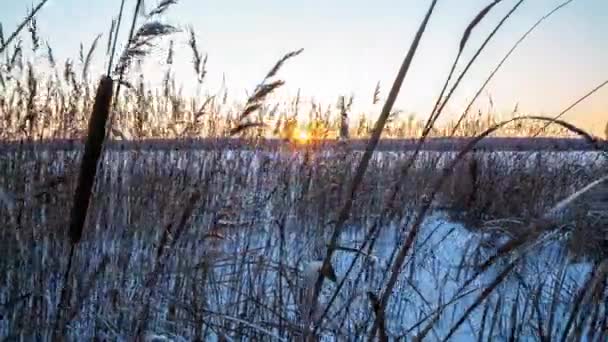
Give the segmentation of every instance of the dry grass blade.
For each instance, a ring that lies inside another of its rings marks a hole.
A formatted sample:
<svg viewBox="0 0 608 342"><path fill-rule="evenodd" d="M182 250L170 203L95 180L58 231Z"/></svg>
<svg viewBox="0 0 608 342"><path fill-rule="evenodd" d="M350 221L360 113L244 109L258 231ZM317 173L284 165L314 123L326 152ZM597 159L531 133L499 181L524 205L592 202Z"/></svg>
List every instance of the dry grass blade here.
<svg viewBox="0 0 608 342"><path fill-rule="evenodd" d="M176 222L172 221L165 225L158 245L153 269L147 274L144 283L144 290L139 295L143 303L137 322L137 326L134 329L135 335L138 339L143 336L149 322L150 306L153 299L152 290L156 285L161 274L166 265L170 253L174 251L176 243L178 242L202 197L202 192L198 190L191 190L183 210L179 215Z"/></svg>
<svg viewBox="0 0 608 342"><path fill-rule="evenodd" d="M474 147L482 140L489 136L494 132L507 125L514 122L524 120L550 120L550 118L533 116L523 116L507 120L493 126L471 140L443 170L442 173L430 188L431 189L424 202L417 211L414 221L408 234L403 244L399 249L390 268L390 272L389 277L382 291L381 302L385 305L391 295L407 255L415 240L426 215L436 194L453 170ZM502 247L494 256L489 258L472 277L469 278L457 293L461 293L463 289L475 279L496 260L501 256L511 252L517 247L524 243L529 236L525 235L524 237L513 240ZM584 137L591 145L595 147L595 139L585 132L567 123L557 120L552 120L552 122L564 126L569 129L572 127L574 132ZM374 336L376 327L372 331Z"/></svg>
<svg viewBox="0 0 608 342"><path fill-rule="evenodd" d="M331 260L335 247L339 244L339 240L343 226L349 214L354 201L354 197L366 171L374 151L377 145L387 120L409 69L418 47L437 2L433 0L430 5L422 22L421 23L401 66L397 74L381 113L376 123L373 134L367 146L364 154L358 166L350 188L348 199L340 211L329 245L324 262L325 265L331 265ZM315 301L311 313L316 310L317 300L323 284L324 277L320 275L315 285L314 294Z"/></svg>
<svg viewBox="0 0 608 342"><path fill-rule="evenodd" d="M108 37L106 45L106 55L110 55L112 47L112 43L113 39L114 31L116 29L116 25L117 23L116 19L112 19L109 32L108 33Z"/></svg>
<svg viewBox="0 0 608 342"><path fill-rule="evenodd" d="M517 329L519 325L517 319L517 314L519 303L520 289L518 288L515 299L514 300L511 306L510 323L509 341L517 341Z"/></svg>
<svg viewBox="0 0 608 342"><path fill-rule="evenodd" d="M262 101L271 93L278 88L284 85L286 83L281 80L277 80L270 83L260 85L256 90L254 94L248 99L248 104L252 103L256 103Z"/></svg>
<svg viewBox="0 0 608 342"><path fill-rule="evenodd" d="M564 215L564 211L570 207L576 204L575 202L591 192L601 192L602 194L606 191L606 187L601 187L604 183L608 183L608 175L603 177L592 182L576 192L559 202L546 213L543 218L552 220L556 220L560 218Z"/></svg>
<svg viewBox="0 0 608 342"><path fill-rule="evenodd" d="M503 0L495 0L479 12L474 19L470 22L465 31L459 45L459 53L461 53L466 45L474 28L481 22L494 6L501 2Z"/></svg>
<svg viewBox="0 0 608 342"><path fill-rule="evenodd" d="M280 341L286 342L287 340L277 335L271 331L262 327L258 325L253 324L242 319L216 313L212 313L216 315L217 315L222 318L222 319L239 323L249 327L257 331L261 332L275 340Z"/></svg>
<svg viewBox="0 0 608 342"><path fill-rule="evenodd" d="M244 110L239 117L239 121L241 121L248 117L250 114L261 107L261 102L263 102L269 94L273 92L277 89L285 84L285 82L281 80L277 80L270 83L258 86L255 92L248 100L246 106Z"/></svg>
<svg viewBox="0 0 608 342"><path fill-rule="evenodd" d="M149 54L150 50L154 45L153 43L155 39L178 32L178 29L170 25L161 23L162 22L154 21L143 24L138 30L126 49L124 51L116 68L116 72L119 73L128 68L134 60L140 59Z"/></svg>
<svg viewBox="0 0 608 342"><path fill-rule="evenodd" d="M110 75L112 69L114 64L114 60L118 39L118 35L120 31L120 27L122 22L123 14L124 10L125 0L121 0L121 5L120 5L118 17L115 22L115 27L113 24L111 27L108 39L108 48L109 60L106 75ZM131 38L134 27L133 26L129 37Z"/></svg>
<svg viewBox="0 0 608 342"><path fill-rule="evenodd" d="M372 292L367 292L368 300L370 301L372 309L378 322L378 341L389 341L388 336L386 332L384 312L382 309L381 304L379 300L376 295Z"/></svg>
<svg viewBox="0 0 608 342"><path fill-rule="evenodd" d="M258 103L254 103L247 106L243 111L240 117L240 121L244 119L252 113L258 110L262 107L262 104Z"/></svg>
<svg viewBox="0 0 608 342"><path fill-rule="evenodd" d="M206 109L212 101L214 101L216 97L215 96L208 96L195 114L195 115L197 118L205 114L205 111Z"/></svg>
<svg viewBox="0 0 608 342"><path fill-rule="evenodd" d="M554 119L559 119L569 112L575 107L582 102L608 84L608 79L599 84L591 90L581 97L553 118ZM551 122L549 122L543 126L535 135L534 133L534 137L535 137L542 133L545 129L551 125Z"/></svg>
<svg viewBox="0 0 608 342"><path fill-rule="evenodd" d="M110 261L110 256L105 255L94 270L89 276L83 287L79 292L78 299L72 307L70 311L66 316L66 320L63 324L68 323L74 319L82 309L84 303L91 293L95 289L95 285L100 281L101 276L106 270L106 268Z"/></svg>
<svg viewBox="0 0 608 342"><path fill-rule="evenodd" d="M273 67L268 73L265 78L266 79L270 78L275 76L286 61L301 54L302 53L304 49L302 47L301 49L290 52L286 54L280 59L279 59Z"/></svg>
<svg viewBox="0 0 608 342"><path fill-rule="evenodd" d="M486 301L482 315L481 324L477 341L482 342L483 340L484 335L485 331L486 331L485 326L487 319L488 313L490 306L490 302Z"/></svg>
<svg viewBox="0 0 608 342"><path fill-rule="evenodd" d="M379 102L380 100L380 82L379 80L375 88L373 96L372 104L375 104Z"/></svg>
<svg viewBox="0 0 608 342"><path fill-rule="evenodd" d="M4 35L3 26L1 22L0 24L0 46L4 46L5 44L5 39Z"/></svg>
<svg viewBox="0 0 608 342"><path fill-rule="evenodd" d="M42 8L49 0L41 0L38 4L18 26L13 33L6 38L3 43L0 47L0 54L2 54L10 44L19 34L29 23Z"/></svg>
<svg viewBox="0 0 608 342"><path fill-rule="evenodd" d="M516 265L519 258L513 261L496 277L492 283L485 287L481 293L474 302L474 303L469 306L457 321L451 328L446 336L442 341L448 341L459 328L466 320L469 315L499 286L510 273Z"/></svg>
<svg viewBox="0 0 608 342"><path fill-rule="evenodd" d="M576 317L578 316L582 306L588 303L592 294L597 291L598 286L605 287L606 276L608 273L608 259L604 260L595 267L588 280L580 290L579 294L573 304L572 310L566 322L560 341L564 342L571 339L568 338Z"/></svg>
<svg viewBox="0 0 608 342"><path fill-rule="evenodd" d="M34 16L29 22L28 29L30 33L31 40L32 44L32 51L35 53L38 49L40 46L40 38L38 34L38 31L37 22Z"/></svg>
<svg viewBox="0 0 608 342"><path fill-rule="evenodd" d="M467 115L475 102L492 79L506 61L523 41L545 20L564 7L574 0L569 0L562 3L553 9L542 17L527 31L519 38L511 48L494 69L478 90L475 95L468 104L464 111L459 118L451 131L450 136L454 136L456 132Z"/></svg>
<svg viewBox="0 0 608 342"><path fill-rule="evenodd" d="M171 65L173 64L174 54L174 40L170 40L169 45L167 56L165 63L170 66Z"/></svg>
<svg viewBox="0 0 608 342"><path fill-rule="evenodd" d="M257 122L253 122L251 123L244 123L240 124L236 127L230 130L230 135L233 136L251 128L260 127L265 127L266 125L267 124Z"/></svg>
<svg viewBox="0 0 608 342"><path fill-rule="evenodd" d="M540 306L540 302L543 288L544 286L544 282L540 282L538 286L533 299L533 309L536 314L537 323L536 326L536 330L539 340L542 342L548 341L547 335L545 334L544 327L544 323L543 314Z"/></svg>
<svg viewBox="0 0 608 342"><path fill-rule="evenodd" d="M520 7L524 0L519 0L503 17L486 38L471 58L452 86L444 100L444 94L453 72L462 52L459 52L454 63L438 99L430 116L419 144L425 140L428 134L433 127L440 116L459 85L479 56L485 49L485 48L496 34L513 14ZM476 26L477 23L472 22L467 29ZM494 7L492 4L488 10ZM467 39L462 41L466 43ZM479 20L483 18L484 14Z"/></svg>
<svg viewBox="0 0 608 342"><path fill-rule="evenodd" d="M86 82L88 79L88 73L93 56L95 50L97 46L98 42L101 37L101 34L100 34L96 36L96 37L93 41L88 51L84 60L83 66L82 77L83 82Z"/></svg>
<svg viewBox="0 0 608 342"><path fill-rule="evenodd" d="M407 333L410 333L416 329L427 320L432 317L426 326L422 329L418 335L414 337L413 341L423 341L427 334L431 331L433 327L439 320L442 313L450 306L458 302L459 300L468 296L478 289L472 289L452 299L444 305L441 299L439 302L438 308L431 313L426 316L425 318L418 322L407 330Z"/></svg>
<svg viewBox="0 0 608 342"><path fill-rule="evenodd" d="M6 67L8 71L10 71L15 67L19 67L17 68L22 69L22 60L23 56L22 51L22 41L18 40L11 56L9 59L9 62Z"/></svg>
<svg viewBox="0 0 608 342"><path fill-rule="evenodd" d="M202 59L203 61L202 55L199 50L196 35L192 26L188 28L189 37L188 44L190 47L193 55L193 59L192 61L195 72L197 76L200 80L201 69L202 63L203 65Z"/></svg>
<svg viewBox="0 0 608 342"><path fill-rule="evenodd" d="M148 11L147 17L153 17L151 16L161 15L167 11L171 6L177 4L177 0L163 0L159 2L159 3L154 9L149 12Z"/></svg>
<svg viewBox="0 0 608 342"><path fill-rule="evenodd" d="M285 61L298 55L304 50L302 49L288 53L280 59L266 76L261 84L257 86L253 94L248 98L243 111L239 116L238 122L240 122L238 126L230 131L231 136L250 128L266 126L263 122L252 123L242 123L252 113L261 108L263 102L267 96L285 84L285 82L281 80L277 80L269 83L266 83L269 77L274 76L278 71Z"/></svg>
<svg viewBox="0 0 608 342"><path fill-rule="evenodd" d="M598 264L589 275L589 278L582 287L573 305L573 307L568 318L560 339L563 342L573 340L569 337L572 326L581 309L581 306L585 305L589 300L590 295L595 291L597 286L603 286L602 282L605 282L606 276L608 273L608 260L605 260Z"/></svg>

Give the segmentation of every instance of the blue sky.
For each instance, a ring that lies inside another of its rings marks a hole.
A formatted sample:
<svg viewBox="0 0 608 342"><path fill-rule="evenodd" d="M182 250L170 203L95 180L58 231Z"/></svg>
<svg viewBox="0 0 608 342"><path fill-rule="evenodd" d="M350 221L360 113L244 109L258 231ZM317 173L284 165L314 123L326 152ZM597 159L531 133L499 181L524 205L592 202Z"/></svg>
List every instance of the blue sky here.
<svg viewBox="0 0 608 342"><path fill-rule="evenodd" d="M379 109L370 105L373 90L377 82L381 82L383 94L387 91L430 0L378 0L373 2L358 0L206 0L181 0L165 17L166 21L181 27L192 25L197 32L200 48L209 55L206 89L215 93L225 75L230 93L238 97L251 90L280 56L289 51L304 47L304 53L288 63L280 75L287 83L283 95L295 94L298 88L304 97L311 97L328 104L334 104L338 95L355 94L356 107L376 115ZM604 0L577 0L544 23L520 47L487 88L498 110L507 113L518 103L521 111L532 114L554 114L608 77L608 2ZM397 107L424 117L428 114L443 82L456 51L462 32L468 23L490 0L440 0L398 100ZM106 34L112 17L116 15L121 0L51 0L38 17L42 37L48 40L59 58L77 57L80 42L87 44L99 33ZM463 107L496 64L516 40L539 18L563 0L527 0L488 47L467 77L448 109L448 114L454 115ZM600 134L608 118L608 89L604 89L585 102L568 118ZM14 0L2 5L0 16L5 32L11 30L31 5L31 1ZM467 57L481 39L516 1L504 0L474 31ZM194 88L189 51L183 47L176 55L176 74L187 90ZM161 49L146 67L149 78L161 79L158 64L163 58ZM178 46L184 46L187 40L186 34L174 37ZM105 59L101 49L96 58L100 71ZM135 0L127 0L127 10L132 10ZM487 107L487 95L478 104ZM157 1L146 0L147 7L152 7Z"/></svg>

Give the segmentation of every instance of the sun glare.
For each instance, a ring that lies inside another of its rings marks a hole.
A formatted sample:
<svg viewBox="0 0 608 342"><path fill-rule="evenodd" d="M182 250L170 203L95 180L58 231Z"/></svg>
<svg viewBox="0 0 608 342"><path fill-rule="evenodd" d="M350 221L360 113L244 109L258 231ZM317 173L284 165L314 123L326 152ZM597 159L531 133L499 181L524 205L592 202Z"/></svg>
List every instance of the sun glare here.
<svg viewBox="0 0 608 342"><path fill-rule="evenodd" d="M293 140L297 141L296 142L301 144L305 144L309 142L311 137L307 130L299 129L295 131L293 135Z"/></svg>

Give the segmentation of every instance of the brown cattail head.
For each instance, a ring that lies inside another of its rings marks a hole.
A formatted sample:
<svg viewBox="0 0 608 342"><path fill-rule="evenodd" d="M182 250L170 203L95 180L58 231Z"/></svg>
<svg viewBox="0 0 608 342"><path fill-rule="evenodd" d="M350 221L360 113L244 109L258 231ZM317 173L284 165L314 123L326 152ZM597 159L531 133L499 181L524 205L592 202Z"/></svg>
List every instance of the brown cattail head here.
<svg viewBox="0 0 608 342"><path fill-rule="evenodd" d="M92 114L89 123L88 132L77 185L74 196L74 201L71 213L71 217L69 233L71 243L75 244L80 241L87 213L98 164L106 132L105 128L112 99L113 82L110 77L106 76L101 79L98 87Z"/></svg>

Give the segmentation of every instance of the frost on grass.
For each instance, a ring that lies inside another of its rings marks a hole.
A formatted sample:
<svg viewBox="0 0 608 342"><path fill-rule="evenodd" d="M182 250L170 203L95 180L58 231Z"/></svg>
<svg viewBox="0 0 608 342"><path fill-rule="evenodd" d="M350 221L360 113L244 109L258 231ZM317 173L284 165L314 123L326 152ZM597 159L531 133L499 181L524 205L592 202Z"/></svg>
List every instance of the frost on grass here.
<svg viewBox="0 0 608 342"><path fill-rule="evenodd" d="M433 171L427 163L433 158L423 155L400 192L401 209L395 219L382 226L372 249L361 249L370 226L380 220L386 187L405 154L401 153L376 154L370 165L370 177L365 179L332 264L336 282L325 282L311 326L303 327L310 301L307 297L316 272L320 271L331 224L343 195L338 186L351 176L356 153L343 160L334 158L331 151L316 154L286 150L277 152L240 152L236 150L163 152L141 150L105 153L84 238L75 255L74 275L69 281L73 289L67 334L74 339L132 340L133 329L145 316L144 329L151 340L296 340L306 328L315 330L322 340L365 340L374 318L367 292L377 293L386 280L394 249L403 244L417 199ZM442 340L488 286L515 258L520 258L511 273L469 314L449 340L466 341L479 338L506 339L513 335L522 340L539 338L536 323L540 314L544 333L552 337L560 337L576 302L576 298L592 272L593 262L571 260L564 226L504 256L480 273L480 265L513 237L498 230L481 231L452 222L441 210L435 210L425 221L387 305L386 330L391 338L414 337L429 327L426 339ZM62 182L46 193L38 194L40 176L67 175L75 168L78 152L46 154L19 169L6 167L0 186L7 198L32 198L27 201L2 201L0 217L21 211L18 222L9 222L3 229L0 287L0 338L49 340L66 260L65 213L73 184ZM545 158L541 167L554 168L553 158L563 167L577 172L567 173L573 188L581 188L599 173L575 155ZM606 312L587 303L581 306L570 333L578 334L584 319L601 321ZM178 236L175 225L186 209L187 194L194 189L203 194ZM488 219L486 226L498 226L521 219ZM553 189L563 199L572 193L571 186ZM503 155L506 164L516 157ZM21 229L8 230L20 221ZM513 162L512 170L525 166ZM347 271L358 254L351 273ZM579 334L590 335L585 327ZM7 203L15 205L9 212Z"/></svg>

